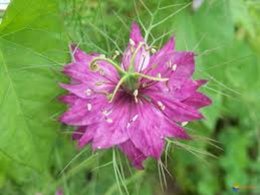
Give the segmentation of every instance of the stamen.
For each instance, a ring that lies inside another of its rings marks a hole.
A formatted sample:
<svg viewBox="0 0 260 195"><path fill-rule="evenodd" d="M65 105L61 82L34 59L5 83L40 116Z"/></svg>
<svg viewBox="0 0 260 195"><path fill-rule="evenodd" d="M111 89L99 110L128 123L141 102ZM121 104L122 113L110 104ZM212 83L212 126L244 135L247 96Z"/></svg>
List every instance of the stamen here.
<svg viewBox="0 0 260 195"><path fill-rule="evenodd" d="M104 76L105 75L105 71L104 70L100 68L99 71L100 75Z"/></svg>
<svg viewBox="0 0 260 195"><path fill-rule="evenodd" d="M129 42L132 47L133 45L134 47L135 43L130 37Z"/></svg>
<svg viewBox="0 0 260 195"><path fill-rule="evenodd" d="M85 92L87 96L90 96L92 94L92 90L91 89L87 89Z"/></svg>
<svg viewBox="0 0 260 195"><path fill-rule="evenodd" d="M171 65L173 66L171 67L174 72L177 68L177 64L173 64L175 65Z"/></svg>
<svg viewBox="0 0 260 195"><path fill-rule="evenodd" d="M181 125L183 127L187 125L188 124L187 120L186 122L182 122Z"/></svg>
<svg viewBox="0 0 260 195"><path fill-rule="evenodd" d="M157 103L161 110L165 110L165 105L160 101L157 102Z"/></svg>
<svg viewBox="0 0 260 195"><path fill-rule="evenodd" d="M102 112L105 116L109 116L112 112L112 110L108 111L109 110L105 110Z"/></svg>
<svg viewBox="0 0 260 195"><path fill-rule="evenodd" d="M106 118L106 121L109 123L113 123L113 120L110 118Z"/></svg>
<svg viewBox="0 0 260 195"><path fill-rule="evenodd" d="M120 55L119 51L115 50L115 52L112 58L114 60L115 59Z"/></svg>
<svg viewBox="0 0 260 195"><path fill-rule="evenodd" d="M155 48L151 48L151 52L152 54L156 53L156 49Z"/></svg>
<svg viewBox="0 0 260 195"><path fill-rule="evenodd" d="M104 84L104 81L99 81L95 83L96 86L100 86Z"/></svg>
<svg viewBox="0 0 260 195"><path fill-rule="evenodd" d="M143 83L142 86L144 89L147 85L147 83Z"/></svg>
<svg viewBox="0 0 260 195"><path fill-rule="evenodd" d="M157 76L159 78L161 78L161 73L158 73Z"/></svg>
<svg viewBox="0 0 260 195"><path fill-rule="evenodd" d="M132 123L127 123L127 128L129 128L131 124Z"/></svg>
<svg viewBox="0 0 260 195"><path fill-rule="evenodd" d="M92 110L92 106L89 102L87 105L87 110L90 111Z"/></svg>
<svg viewBox="0 0 260 195"><path fill-rule="evenodd" d="M100 68L100 66L96 63L91 63L90 66L90 70L94 72L98 71Z"/></svg>
<svg viewBox="0 0 260 195"><path fill-rule="evenodd" d="M138 103L138 97L137 99L138 94L138 90L136 88L133 93L134 97L136 103Z"/></svg>
<svg viewBox="0 0 260 195"><path fill-rule="evenodd" d="M134 74L141 77L151 80L155 81L159 81L164 82L169 80L169 78L162 78L154 77L147 75L137 72L134 73Z"/></svg>
<svg viewBox="0 0 260 195"><path fill-rule="evenodd" d="M139 116L137 113L131 120L131 122L135 122Z"/></svg>

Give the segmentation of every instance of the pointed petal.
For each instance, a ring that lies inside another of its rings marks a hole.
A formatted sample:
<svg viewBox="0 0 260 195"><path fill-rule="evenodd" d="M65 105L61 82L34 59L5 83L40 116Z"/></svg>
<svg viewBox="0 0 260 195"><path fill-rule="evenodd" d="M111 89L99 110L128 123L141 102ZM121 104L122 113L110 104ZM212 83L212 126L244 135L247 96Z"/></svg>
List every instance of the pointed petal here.
<svg viewBox="0 0 260 195"><path fill-rule="evenodd" d="M203 94L199 92L194 93L192 96L191 96L183 101L183 103L184 103L193 107L197 109L210 105L212 103L211 99L206 96Z"/></svg>
<svg viewBox="0 0 260 195"><path fill-rule="evenodd" d="M129 100L129 99L124 97L123 93L121 97L119 93L118 98L112 103L110 108L107 107L106 113L107 113L100 123L94 138L93 143L93 148L108 148L126 141L129 138L126 131L127 125L130 119L129 114L130 107Z"/></svg>
<svg viewBox="0 0 260 195"><path fill-rule="evenodd" d="M136 108L135 112L133 112L131 123L128 127L127 129L130 140L134 143L135 147L139 149L145 156L150 156L159 159L162 153L164 146L163 134L162 129L163 125L163 117L161 113L160 115L160 112L155 110L149 103L140 102L135 106Z"/></svg>
<svg viewBox="0 0 260 195"><path fill-rule="evenodd" d="M99 122L102 118L103 117L102 112L102 108L106 106L107 104L107 100L103 99L105 98L101 96L96 96L96 98L92 100L88 100L78 99L73 106L69 108L66 112L61 115L60 120L62 122L69 125L80 126L84 126Z"/></svg>
<svg viewBox="0 0 260 195"><path fill-rule="evenodd" d="M82 126L78 127L73 133L72 138L74 140L78 140L82 137L85 132L87 128L87 126Z"/></svg>
<svg viewBox="0 0 260 195"><path fill-rule="evenodd" d="M128 157L132 164L134 166L138 169L143 169L143 162L147 157L138 149L135 146L132 142L131 140L127 140L127 141L120 144L119 147L124 154Z"/></svg>
<svg viewBox="0 0 260 195"><path fill-rule="evenodd" d="M96 123L89 125L85 127L81 127L82 129L80 130L84 131L84 134L82 135L81 136L78 140L78 145L81 149L83 147L92 141L95 135L96 131L97 127L98 129L98 124Z"/></svg>
<svg viewBox="0 0 260 195"><path fill-rule="evenodd" d="M123 54L122 61L122 65L126 71L127 70L132 67L135 71L139 72L145 69L147 66L149 62L150 56L149 50L147 45L144 41L144 39L142 36L141 31L139 27L136 23L133 23L132 26L131 30L129 43L127 48Z"/></svg>

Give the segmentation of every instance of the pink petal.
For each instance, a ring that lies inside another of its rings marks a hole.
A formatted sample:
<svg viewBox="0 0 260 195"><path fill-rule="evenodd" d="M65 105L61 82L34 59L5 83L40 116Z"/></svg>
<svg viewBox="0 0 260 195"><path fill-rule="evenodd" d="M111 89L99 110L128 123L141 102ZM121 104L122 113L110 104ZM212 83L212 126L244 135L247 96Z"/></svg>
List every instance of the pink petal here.
<svg viewBox="0 0 260 195"><path fill-rule="evenodd" d="M70 125L81 126L85 126L93 123L100 122L98 121L102 119L102 108L107 104L107 100L105 100L105 97L100 96L98 97L97 95L97 98L92 100L92 101L80 99L77 100L73 106L68 109L60 118L60 121L66 124Z"/></svg>
<svg viewBox="0 0 260 195"><path fill-rule="evenodd" d="M122 151L129 159L132 163L132 165L136 167L138 169L143 169L143 162L147 157L138 149L135 146L132 142L131 140L127 140L127 141L120 144L119 147Z"/></svg>
<svg viewBox="0 0 260 195"><path fill-rule="evenodd" d="M100 123L94 138L93 143L93 148L108 148L126 141L129 138L127 134L127 125L130 119L129 112L130 112L130 108L131 102L130 104L129 99L124 97L124 94L121 95L121 97L119 93L119 95L115 101L111 103L111 108L107 107L107 113L108 113L104 119Z"/></svg>
<svg viewBox="0 0 260 195"><path fill-rule="evenodd" d="M78 127L73 133L72 138L74 140L78 140L82 137L85 132L87 128L87 126L82 126Z"/></svg>
<svg viewBox="0 0 260 195"><path fill-rule="evenodd" d="M141 102L136 105L136 107L131 117L132 121L129 127L127 128L130 139L134 144L136 148L137 148L146 156L150 156L159 159L163 150L164 146L163 134L162 129L163 125L163 119L158 117L164 117L162 115L158 116L158 112L157 112L152 108L150 104Z"/></svg>
<svg viewBox="0 0 260 195"><path fill-rule="evenodd" d="M147 66L149 62L150 56L149 50L147 45L144 41L144 39L142 36L139 26L135 23L133 23L130 35L130 40L128 46L123 55L122 60L122 65L126 71L127 70L133 65L133 67L135 71L139 72L145 69Z"/></svg>
<svg viewBox="0 0 260 195"><path fill-rule="evenodd" d="M83 128L80 130L84 131L83 135L81 135L81 136L78 140L78 145L81 149L83 147L92 141L95 135L97 129L99 125L98 123L94 123L85 127L81 127Z"/></svg>
<svg viewBox="0 0 260 195"><path fill-rule="evenodd" d="M210 99L206 96L203 94L199 92L194 93L192 96L191 96L183 101L183 103L184 103L193 107L197 109L204 107L211 104L212 103L211 99Z"/></svg>

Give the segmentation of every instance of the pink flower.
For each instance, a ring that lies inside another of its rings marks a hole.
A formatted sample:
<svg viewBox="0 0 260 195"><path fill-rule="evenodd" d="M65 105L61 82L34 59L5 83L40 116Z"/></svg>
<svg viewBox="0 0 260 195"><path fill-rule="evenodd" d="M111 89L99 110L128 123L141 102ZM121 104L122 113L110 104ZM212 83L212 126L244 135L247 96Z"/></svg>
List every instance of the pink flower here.
<svg viewBox="0 0 260 195"><path fill-rule="evenodd" d="M66 124L77 127L72 137L77 141L79 146L83 147L87 144L91 143L93 149L104 149L116 146L122 150L128 157L136 168L142 168L142 163L146 158L151 157L159 160L164 148L165 138L170 138L189 139L189 137L181 125L183 122L187 122L204 118L198 109L211 103L210 99L196 90L207 81L203 80L192 80L192 75L194 71L194 53L187 51L175 51L173 36L160 50L156 52L146 44L137 23L133 23L128 46L123 54L121 64L116 63L115 61L100 54L87 54L76 47L72 46L74 61L64 67L64 73L71 78L71 84L62 84L60 85L70 93L60 98L69 106L68 110L61 116L60 121Z"/></svg>

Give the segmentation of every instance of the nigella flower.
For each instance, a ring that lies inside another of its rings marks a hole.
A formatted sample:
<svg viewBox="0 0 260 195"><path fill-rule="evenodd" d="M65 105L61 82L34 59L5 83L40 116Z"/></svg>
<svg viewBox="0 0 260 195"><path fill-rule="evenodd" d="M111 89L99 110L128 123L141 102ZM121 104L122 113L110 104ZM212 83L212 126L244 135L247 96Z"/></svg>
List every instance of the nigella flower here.
<svg viewBox="0 0 260 195"><path fill-rule="evenodd" d="M114 58L112 59L100 54L88 54L72 45L73 62L65 66L64 73L71 78L71 84L61 84L62 87L69 91L69 94L61 97L62 101L68 104L69 108L60 118L63 123L77 127L72 137L77 141L79 146L83 147L87 144L91 143L93 149L103 149L115 146L128 156L134 166L138 168L142 168L142 163L146 158L151 157L159 159L164 149L165 138L182 139L189 139L189 136L180 124L203 118L198 109L211 103L210 99L201 93L197 91L200 86L205 84L206 80L192 80L192 75L194 71L194 53L187 51L176 51L173 37L157 52L146 43L137 24L133 22L131 31L129 44L123 54L121 62L117 63Z"/></svg>

